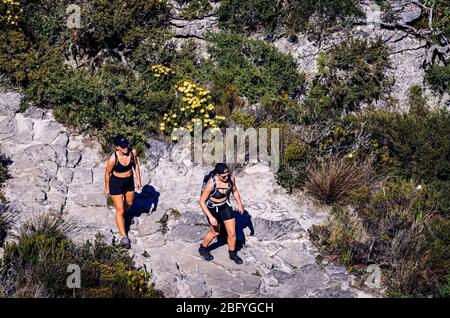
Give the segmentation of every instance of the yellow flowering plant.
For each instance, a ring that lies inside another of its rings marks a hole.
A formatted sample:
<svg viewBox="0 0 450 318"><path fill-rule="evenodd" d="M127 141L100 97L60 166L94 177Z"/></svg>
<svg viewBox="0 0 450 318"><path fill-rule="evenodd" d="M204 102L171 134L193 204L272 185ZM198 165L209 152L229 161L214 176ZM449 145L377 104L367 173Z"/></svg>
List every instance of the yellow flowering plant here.
<svg viewBox="0 0 450 318"><path fill-rule="evenodd" d="M171 71L171 68L161 65L152 65L151 68L153 75L156 78L161 78L174 73L172 69Z"/></svg>
<svg viewBox="0 0 450 318"><path fill-rule="evenodd" d="M193 132L195 123L202 123L202 128L205 129L210 128L219 129L219 127L226 118L222 116L216 116L214 106L211 102L210 92L201 86L190 81L181 81L176 86L177 95L179 99L179 107L168 113L164 114L162 122L160 124L160 131L168 135L182 127L186 128L188 131Z"/></svg>
<svg viewBox="0 0 450 318"><path fill-rule="evenodd" d="M18 25L20 21L23 10L20 6L20 2L16 0L0 0L0 23L4 26L9 27L13 27L18 26Z"/></svg>

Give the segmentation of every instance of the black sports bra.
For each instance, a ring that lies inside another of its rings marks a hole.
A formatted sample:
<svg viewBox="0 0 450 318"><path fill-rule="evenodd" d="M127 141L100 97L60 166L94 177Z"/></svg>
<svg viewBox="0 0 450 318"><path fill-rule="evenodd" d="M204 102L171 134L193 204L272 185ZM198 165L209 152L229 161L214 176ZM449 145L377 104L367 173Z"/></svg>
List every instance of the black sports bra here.
<svg viewBox="0 0 450 318"><path fill-rule="evenodd" d="M118 159L117 153L116 151L114 152L115 156L115 160L116 162L113 171L115 171L121 173L127 172L131 170L134 165L134 156L132 150L130 150L129 153L130 156L131 154L131 158L129 163L127 166L123 166Z"/></svg>
<svg viewBox="0 0 450 318"><path fill-rule="evenodd" d="M212 198L218 199L222 199L226 197L228 198L230 195L232 191L233 186L231 180L231 178L229 178L228 183L228 187L226 188L220 188L216 186L216 183L215 176L213 176L212 179L214 187L214 191L211 193L209 197ZM228 190L224 193L220 192L219 189L225 189Z"/></svg>

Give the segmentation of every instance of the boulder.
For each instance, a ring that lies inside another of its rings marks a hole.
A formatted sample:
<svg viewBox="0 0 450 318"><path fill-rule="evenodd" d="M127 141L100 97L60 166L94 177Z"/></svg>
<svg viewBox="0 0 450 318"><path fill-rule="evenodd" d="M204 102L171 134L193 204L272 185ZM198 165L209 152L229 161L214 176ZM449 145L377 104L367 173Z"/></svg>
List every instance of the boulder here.
<svg viewBox="0 0 450 318"><path fill-rule="evenodd" d="M80 162L81 158L81 154L79 151L75 150L76 151L68 151L67 156L67 167L72 168L76 167L79 162Z"/></svg>
<svg viewBox="0 0 450 318"><path fill-rule="evenodd" d="M32 107L28 107L25 111L23 115L25 116L23 117L34 119L44 119L45 115L45 111L41 109L33 106Z"/></svg>
<svg viewBox="0 0 450 318"><path fill-rule="evenodd" d="M5 93L0 93L0 116L4 116L14 114L20 109L22 100L23 99L23 95L16 92L3 92Z"/></svg>
<svg viewBox="0 0 450 318"><path fill-rule="evenodd" d="M50 144L58 146L67 147L69 141L69 137L68 137L67 133L64 132L60 134L52 141L52 143Z"/></svg>

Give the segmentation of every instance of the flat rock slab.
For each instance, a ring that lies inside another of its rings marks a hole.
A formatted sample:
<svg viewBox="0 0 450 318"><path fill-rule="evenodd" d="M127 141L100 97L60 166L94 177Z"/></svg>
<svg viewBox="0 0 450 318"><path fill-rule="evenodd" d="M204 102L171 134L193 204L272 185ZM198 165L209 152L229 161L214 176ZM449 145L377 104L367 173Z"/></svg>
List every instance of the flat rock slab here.
<svg viewBox="0 0 450 318"><path fill-rule="evenodd" d="M187 242L194 243L200 242L208 227L199 225L181 224L175 224L170 230L168 236L168 240L179 240Z"/></svg>
<svg viewBox="0 0 450 318"><path fill-rule="evenodd" d="M298 239L304 237L305 231L301 226L297 219L293 219L276 220L276 221L259 218L258 217L253 219L253 224L255 231L255 237L261 240L282 240L292 238Z"/></svg>

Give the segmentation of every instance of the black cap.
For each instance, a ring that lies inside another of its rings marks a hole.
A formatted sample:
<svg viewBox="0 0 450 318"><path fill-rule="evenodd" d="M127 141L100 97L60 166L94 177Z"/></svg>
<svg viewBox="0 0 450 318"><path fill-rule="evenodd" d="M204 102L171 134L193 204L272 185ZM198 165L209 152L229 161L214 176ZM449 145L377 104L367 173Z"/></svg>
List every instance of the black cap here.
<svg viewBox="0 0 450 318"><path fill-rule="evenodd" d="M228 166L224 163L217 163L215 167L214 172L217 174L222 174L228 172L229 172L229 170Z"/></svg>
<svg viewBox="0 0 450 318"><path fill-rule="evenodd" d="M129 142L128 140L125 136L121 135L117 135L113 140L114 145L119 146L122 148L125 148L129 146Z"/></svg>

